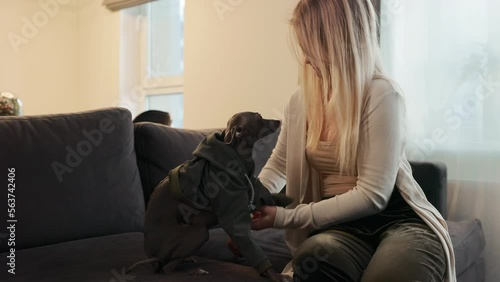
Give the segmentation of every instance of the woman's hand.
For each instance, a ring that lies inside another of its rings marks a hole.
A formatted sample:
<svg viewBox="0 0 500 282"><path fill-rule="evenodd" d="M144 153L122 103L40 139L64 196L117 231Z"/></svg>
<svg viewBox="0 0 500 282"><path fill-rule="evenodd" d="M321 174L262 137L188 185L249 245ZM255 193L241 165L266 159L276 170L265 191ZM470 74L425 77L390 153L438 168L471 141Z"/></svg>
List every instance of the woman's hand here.
<svg viewBox="0 0 500 282"><path fill-rule="evenodd" d="M251 221L251 229L254 230L260 230L273 227L276 215L277 210L276 206L262 206L258 208L257 208L255 212L253 213L253 217Z"/></svg>

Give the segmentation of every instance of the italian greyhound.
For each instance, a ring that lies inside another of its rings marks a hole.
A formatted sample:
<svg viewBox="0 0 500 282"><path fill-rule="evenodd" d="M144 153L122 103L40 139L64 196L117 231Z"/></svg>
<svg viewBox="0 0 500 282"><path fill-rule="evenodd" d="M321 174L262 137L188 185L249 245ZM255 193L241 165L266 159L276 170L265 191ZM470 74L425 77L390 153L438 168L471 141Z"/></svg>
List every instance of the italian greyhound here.
<svg viewBox="0 0 500 282"><path fill-rule="evenodd" d="M208 240L210 228L218 224L223 228L239 251L252 265L258 273L274 281L292 281L290 277L277 273L268 258L251 236L251 214L258 206L269 205L287 206L293 201L283 194L271 194L254 176L254 162L252 156L253 147L257 140L275 132L281 124L278 120L263 119L260 114L252 112L242 112L234 115L228 122L227 127L220 133L212 133L202 140L193 154L195 158L171 170L166 178L154 189L146 210L144 233L144 248L149 259L136 263L128 269L127 273L140 266L152 268L155 272L169 272L175 270L181 263L185 262ZM200 269L197 274L206 274L207 272Z"/></svg>

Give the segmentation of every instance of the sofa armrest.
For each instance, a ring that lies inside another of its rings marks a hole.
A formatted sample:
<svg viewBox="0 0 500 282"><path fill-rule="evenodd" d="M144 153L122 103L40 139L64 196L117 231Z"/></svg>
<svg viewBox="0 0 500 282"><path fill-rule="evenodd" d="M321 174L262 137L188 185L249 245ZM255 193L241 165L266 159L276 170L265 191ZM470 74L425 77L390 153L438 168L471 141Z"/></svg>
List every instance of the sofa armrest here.
<svg viewBox="0 0 500 282"><path fill-rule="evenodd" d="M421 187L430 203L438 209L445 219L447 218L447 169L445 163L433 162L415 162L409 161L412 168L412 172L415 179Z"/></svg>

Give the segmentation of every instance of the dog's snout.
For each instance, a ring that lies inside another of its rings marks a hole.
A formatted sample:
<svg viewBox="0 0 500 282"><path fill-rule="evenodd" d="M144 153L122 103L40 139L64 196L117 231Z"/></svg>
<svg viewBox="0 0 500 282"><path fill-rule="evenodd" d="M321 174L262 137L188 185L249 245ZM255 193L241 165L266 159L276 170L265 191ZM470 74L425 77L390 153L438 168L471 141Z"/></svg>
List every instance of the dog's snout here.
<svg viewBox="0 0 500 282"><path fill-rule="evenodd" d="M278 120L273 120L263 119L264 123L262 124L264 125L260 130L258 138L260 139L269 135L276 132L281 125L281 122Z"/></svg>
<svg viewBox="0 0 500 282"><path fill-rule="evenodd" d="M274 132L281 126L281 121L277 120L267 120L268 128Z"/></svg>
<svg viewBox="0 0 500 282"><path fill-rule="evenodd" d="M276 128L279 128L281 125L281 121L279 120L275 120L274 123Z"/></svg>

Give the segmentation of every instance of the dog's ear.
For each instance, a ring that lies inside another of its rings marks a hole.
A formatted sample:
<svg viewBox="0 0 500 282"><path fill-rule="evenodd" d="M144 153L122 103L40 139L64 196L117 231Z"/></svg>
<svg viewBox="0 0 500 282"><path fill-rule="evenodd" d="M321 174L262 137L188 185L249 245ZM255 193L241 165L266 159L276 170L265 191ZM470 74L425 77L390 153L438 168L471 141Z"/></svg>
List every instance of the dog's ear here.
<svg viewBox="0 0 500 282"><path fill-rule="evenodd" d="M231 131L226 128L222 133L224 133L224 143L228 144L232 144L230 143L234 141L233 140L234 137Z"/></svg>
<svg viewBox="0 0 500 282"><path fill-rule="evenodd" d="M235 134L233 130L230 129L232 128L227 128L223 131L224 135L224 143L231 145L234 139L234 134Z"/></svg>
<svg viewBox="0 0 500 282"><path fill-rule="evenodd" d="M243 128L239 126L232 126L234 127L226 128L224 131L224 143L232 145L237 140L241 138L243 133Z"/></svg>

